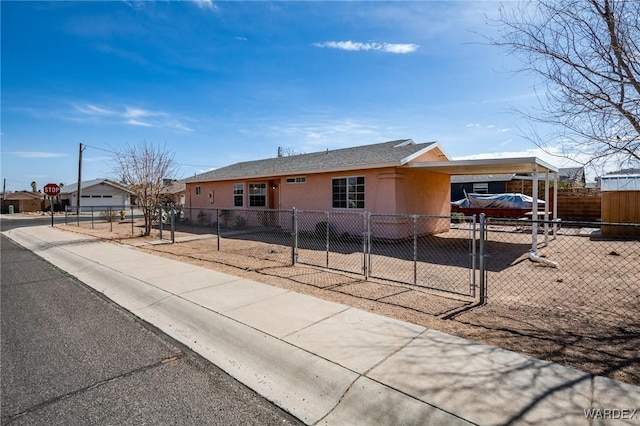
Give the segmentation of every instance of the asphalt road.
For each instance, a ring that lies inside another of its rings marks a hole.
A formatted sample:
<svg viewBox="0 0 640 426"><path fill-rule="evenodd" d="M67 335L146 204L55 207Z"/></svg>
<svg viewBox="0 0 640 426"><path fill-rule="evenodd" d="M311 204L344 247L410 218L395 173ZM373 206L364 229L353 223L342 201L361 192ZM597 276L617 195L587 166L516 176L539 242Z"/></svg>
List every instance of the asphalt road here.
<svg viewBox="0 0 640 426"><path fill-rule="evenodd" d="M1 362L0 366L1 424L131 424L266 425L301 424L298 420L268 402L195 353L98 294L74 278L2 236L1 241L0 309Z"/></svg>

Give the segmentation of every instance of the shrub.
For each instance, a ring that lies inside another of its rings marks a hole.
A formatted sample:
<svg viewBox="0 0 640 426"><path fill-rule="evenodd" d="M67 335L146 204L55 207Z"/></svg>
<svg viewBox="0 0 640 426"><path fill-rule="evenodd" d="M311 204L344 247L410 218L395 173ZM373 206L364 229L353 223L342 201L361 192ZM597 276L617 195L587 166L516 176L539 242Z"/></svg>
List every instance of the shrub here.
<svg viewBox="0 0 640 426"><path fill-rule="evenodd" d="M235 228L238 229L242 229L246 227L247 222L245 218L241 216L237 216L235 222Z"/></svg>
<svg viewBox="0 0 640 426"><path fill-rule="evenodd" d="M202 210L200 210L197 216L198 223L201 225L204 225L208 223L209 222L209 218L207 214Z"/></svg>
<svg viewBox="0 0 640 426"><path fill-rule="evenodd" d="M105 210L100 213L101 218L107 222L112 222L116 220L119 216L119 211L111 210Z"/></svg>

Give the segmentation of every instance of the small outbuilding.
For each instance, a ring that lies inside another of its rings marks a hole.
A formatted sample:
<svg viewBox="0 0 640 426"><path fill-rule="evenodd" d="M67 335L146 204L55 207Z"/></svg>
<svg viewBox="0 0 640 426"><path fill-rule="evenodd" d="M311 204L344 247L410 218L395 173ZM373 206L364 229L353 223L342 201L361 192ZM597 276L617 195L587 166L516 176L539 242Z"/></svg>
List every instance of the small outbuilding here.
<svg viewBox="0 0 640 426"><path fill-rule="evenodd" d="M603 222L608 223L640 223L640 169L637 173L617 173L603 176L599 178L602 197L602 211L601 217ZM636 228L620 226L602 226L602 235L631 236L635 237L640 236L640 227Z"/></svg>

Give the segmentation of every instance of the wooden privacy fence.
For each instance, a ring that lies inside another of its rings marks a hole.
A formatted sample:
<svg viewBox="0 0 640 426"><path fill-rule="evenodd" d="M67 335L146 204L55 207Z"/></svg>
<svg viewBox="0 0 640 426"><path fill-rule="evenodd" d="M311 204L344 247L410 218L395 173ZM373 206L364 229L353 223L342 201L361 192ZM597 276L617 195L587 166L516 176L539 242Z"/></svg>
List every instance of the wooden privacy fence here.
<svg viewBox="0 0 640 426"><path fill-rule="evenodd" d="M606 223L640 223L640 191L604 191L602 194L602 221ZM622 227L612 226L602 226L602 235L615 235L636 236L640 235L640 228L636 228L626 229Z"/></svg>

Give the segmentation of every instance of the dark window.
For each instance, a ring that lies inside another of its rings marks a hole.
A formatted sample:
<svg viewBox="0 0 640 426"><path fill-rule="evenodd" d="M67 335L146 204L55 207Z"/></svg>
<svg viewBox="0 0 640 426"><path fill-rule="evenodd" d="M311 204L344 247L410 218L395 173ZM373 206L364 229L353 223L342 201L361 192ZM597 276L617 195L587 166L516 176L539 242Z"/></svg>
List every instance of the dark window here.
<svg viewBox="0 0 640 426"><path fill-rule="evenodd" d="M195 189L195 194L196 196L200 196L201 194L201 188L200 186L196 186Z"/></svg>
<svg viewBox="0 0 640 426"><path fill-rule="evenodd" d="M365 177L359 177L337 178L332 179L332 192L333 208L347 208L364 209L365 205Z"/></svg>
<svg viewBox="0 0 640 426"><path fill-rule="evenodd" d="M266 207L266 183L250 183L248 188L249 194L249 207Z"/></svg>
<svg viewBox="0 0 640 426"><path fill-rule="evenodd" d="M306 183L306 177L302 176L298 176L300 177L290 177L286 178L286 183Z"/></svg>
<svg viewBox="0 0 640 426"><path fill-rule="evenodd" d="M234 183L233 188L233 202L235 207L242 207L243 205L244 185L241 183Z"/></svg>
<svg viewBox="0 0 640 426"><path fill-rule="evenodd" d="M473 192L476 193L483 193L485 194L489 192L488 187L488 183L474 183L473 186Z"/></svg>

